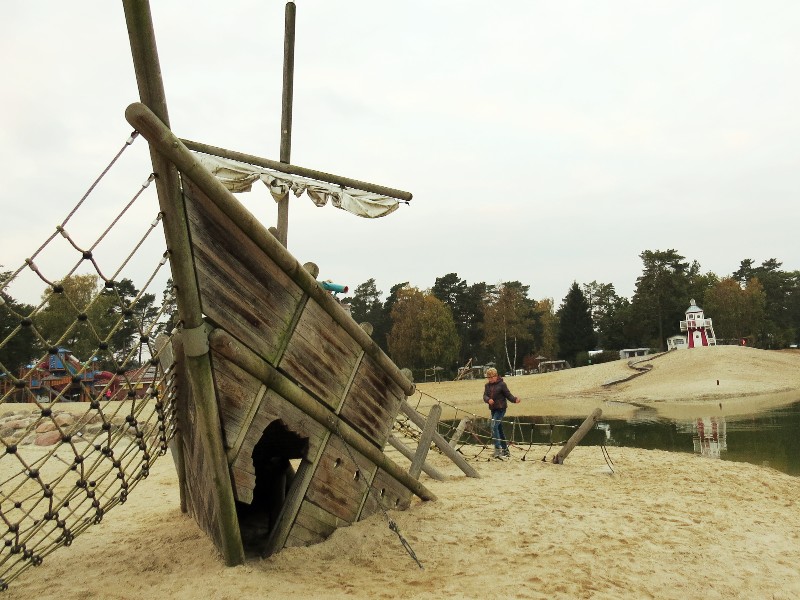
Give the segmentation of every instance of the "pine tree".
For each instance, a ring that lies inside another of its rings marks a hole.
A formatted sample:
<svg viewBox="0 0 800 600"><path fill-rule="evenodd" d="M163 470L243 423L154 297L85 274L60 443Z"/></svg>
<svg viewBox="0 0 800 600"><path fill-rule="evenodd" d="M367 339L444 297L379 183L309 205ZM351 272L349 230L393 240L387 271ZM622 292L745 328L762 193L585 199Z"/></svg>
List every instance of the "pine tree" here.
<svg viewBox="0 0 800 600"><path fill-rule="evenodd" d="M594 349L596 344L596 334L593 328L590 306L577 282L573 282L559 310L559 331L558 335L559 351L559 357L575 364L575 358L578 353Z"/></svg>

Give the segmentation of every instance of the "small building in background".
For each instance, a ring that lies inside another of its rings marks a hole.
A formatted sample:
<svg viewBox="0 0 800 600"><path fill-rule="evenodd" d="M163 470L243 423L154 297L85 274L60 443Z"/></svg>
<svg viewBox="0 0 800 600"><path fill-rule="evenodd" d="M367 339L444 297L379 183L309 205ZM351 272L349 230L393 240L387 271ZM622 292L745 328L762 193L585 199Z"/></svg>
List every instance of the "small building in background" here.
<svg viewBox="0 0 800 600"><path fill-rule="evenodd" d="M680 350L688 348L687 341L687 337L683 335L674 335L667 338L667 350Z"/></svg>
<svg viewBox="0 0 800 600"><path fill-rule="evenodd" d="M130 398L132 394L135 398L140 399L153 396L158 384L160 377L158 368L150 363L146 363L139 368L126 372L125 377L120 383L120 392L114 396L114 399L120 399Z"/></svg>
<svg viewBox="0 0 800 600"><path fill-rule="evenodd" d="M105 391L110 394L116 392L119 387L118 379L113 373L96 368L99 363L96 358L84 364L68 348L57 347L50 350L44 360L21 367L19 373L19 379L25 381L30 394L21 396L18 401L36 402L71 401L89 401L99 393Z"/></svg>
<svg viewBox="0 0 800 600"><path fill-rule="evenodd" d="M571 368L571 366L569 362L565 360L554 360L550 361L543 361L539 363L538 368L538 373L545 373L549 372L558 371Z"/></svg>

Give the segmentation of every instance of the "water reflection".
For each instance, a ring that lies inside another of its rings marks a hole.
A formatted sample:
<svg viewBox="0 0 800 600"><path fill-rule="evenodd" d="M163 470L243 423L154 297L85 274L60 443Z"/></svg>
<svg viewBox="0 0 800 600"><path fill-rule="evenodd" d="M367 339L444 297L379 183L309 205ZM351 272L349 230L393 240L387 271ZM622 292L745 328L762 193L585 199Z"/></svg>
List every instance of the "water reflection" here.
<svg viewBox="0 0 800 600"><path fill-rule="evenodd" d="M800 475L800 401L782 408L747 415L703 417L690 420L675 420L662 418L647 412L640 413L630 419L602 419L584 439L580 445L608 445L613 459L613 447L632 447L691 453L713 458L768 466L795 476ZM561 419L557 417L518 417L513 426L515 442L524 448L531 444L546 445L552 444L555 449L567 440L583 419Z"/></svg>
<svg viewBox="0 0 800 600"><path fill-rule="evenodd" d="M792 475L800 475L800 401L785 407L754 414L723 417L718 416L698 418L691 421L676 421L664 419L638 421L614 420L603 420L611 432L602 431L603 437L610 434L606 442L610 447L614 445L696 453L705 456L726 460L765 465ZM596 439L587 443L598 443Z"/></svg>
<svg viewBox="0 0 800 600"><path fill-rule="evenodd" d="M695 453L712 458L721 458L721 453L727 450L727 438L726 434L727 430L725 417L720 417L712 416L710 417L698 418L691 424L692 430L692 439Z"/></svg>

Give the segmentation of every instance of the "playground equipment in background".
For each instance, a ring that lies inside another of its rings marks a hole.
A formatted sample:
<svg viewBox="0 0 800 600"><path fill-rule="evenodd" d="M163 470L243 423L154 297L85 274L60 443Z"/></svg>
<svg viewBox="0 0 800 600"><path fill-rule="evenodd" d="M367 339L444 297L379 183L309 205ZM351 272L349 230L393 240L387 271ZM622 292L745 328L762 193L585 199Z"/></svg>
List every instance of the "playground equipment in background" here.
<svg viewBox="0 0 800 600"><path fill-rule="evenodd" d="M320 282L320 285L327 291L329 291L335 294L342 293L347 293L349 289L347 285L336 284L328 280Z"/></svg>
<svg viewBox="0 0 800 600"><path fill-rule="evenodd" d="M88 401L99 390L116 392L119 387L115 380L114 374L103 370L85 370L81 361L75 357L69 349L62 347L52 349L48 358L37 363L29 365L20 369L20 379L26 381L33 395L41 402L51 402L60 397L67 401ZM25 401L32 401L29 397Z"/></svg>

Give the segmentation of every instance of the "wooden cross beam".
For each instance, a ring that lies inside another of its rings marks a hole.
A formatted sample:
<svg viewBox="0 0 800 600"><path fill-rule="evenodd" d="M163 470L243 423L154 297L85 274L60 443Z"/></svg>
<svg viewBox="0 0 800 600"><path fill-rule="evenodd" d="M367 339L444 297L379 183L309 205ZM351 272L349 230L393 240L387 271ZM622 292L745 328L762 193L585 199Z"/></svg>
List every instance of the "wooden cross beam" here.
<svg viewBox="0 0 800 600"><path fill-rule="evenodd" d="M305 177L332 184L374 193L404 201L410 201L413 197L410 192L345 177L295 165L276 161L261 157L181 138L181 142L190 150L269 169L284 173Z"/></svg>

